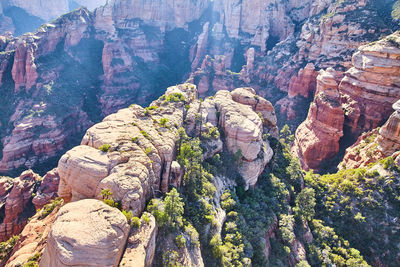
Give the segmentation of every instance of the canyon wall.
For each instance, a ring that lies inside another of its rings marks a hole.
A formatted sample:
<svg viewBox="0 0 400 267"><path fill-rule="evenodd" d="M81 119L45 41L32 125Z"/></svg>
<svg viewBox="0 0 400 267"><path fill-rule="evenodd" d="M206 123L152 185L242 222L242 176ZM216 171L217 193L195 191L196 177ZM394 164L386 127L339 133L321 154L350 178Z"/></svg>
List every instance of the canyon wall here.
<svg viewBox="0 0 400 267"><path fill-rule="evenodd" d="M397 107L396 102L400 97L400 32L397 32L379 41L361 46L353 56L352 67L344 73L344 78L336 77L330 86L336 89L336 95L328 97L320 97L318 92L320 84L318 82L316 97L311 105L307 119L296 131L296 147L297 153L305 168L319 169L324 161L332 161L339 151L339 141L345 131L344 139L349 141L357 139L361 133L375 129L389 119L388 123L379 131L384 135L378 140L382 140L381 151L371 152L371 145L367 146L363 140L367 138L371 139L371 134L365 135L354 145L359 151L361 142L366 153L370 154L370 160L391 155L396 149L393 142L383 142L383 140L396 140L396 113L390 116ZM322 98L325 103L335 103L336 109L329 108L322 109ZM327 132L330 137L314 138L322 131ZM349 161L356 156L351 156L349 150L344 161ZM364 154L364 160L357 156L361 164L367 158ZM336 124L333 130L328 127L332 123ZM321 73L316 80L321 81ZM319 112L315 112L316 107L320 108ZM342 163L349 166L355 165Z"/></svg>

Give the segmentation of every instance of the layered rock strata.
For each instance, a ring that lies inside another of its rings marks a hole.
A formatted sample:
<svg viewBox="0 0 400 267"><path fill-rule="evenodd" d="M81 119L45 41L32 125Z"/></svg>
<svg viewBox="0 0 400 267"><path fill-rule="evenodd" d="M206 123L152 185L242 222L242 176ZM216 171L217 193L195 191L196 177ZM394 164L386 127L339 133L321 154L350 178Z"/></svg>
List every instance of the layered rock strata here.
<svg viewBox="0 0 400 267"><path fill-rule="evenodd" d="M306 121L301 124L296 131L295 138L295 145L294 149L298 155L303 168L308 169L318 169L323 161L332 159L339 151L339 141L343 134L344 113L339 99L339 93L337 79L337 73L331 68L326 71L321 71L317 79L317 88L313 103L311 104Z"/></svg>
<svg viewBox="0 0 400 267"><path fill-rule="evenodd" d="M356 136L365 131L371 130L380 126L387 120L393 111L392 106L400 97L400 32L397 32L379 41L359 47L358 51L353 56L353 67L347 71L340 85L341 101L345 111L346 119L345 124L351 131Z"/></svg>
<svg viewBox="0 0 400 267"><path fill-rule="evenodd" d="M11 236L19 234L27 223L29 217L35 213L35 209L31 202L36 185L41 177L30 170L22 173L19 177L12 179L3 178L1 185L2 213L4 214L0 226L0 241L7 241Z"/></svg>

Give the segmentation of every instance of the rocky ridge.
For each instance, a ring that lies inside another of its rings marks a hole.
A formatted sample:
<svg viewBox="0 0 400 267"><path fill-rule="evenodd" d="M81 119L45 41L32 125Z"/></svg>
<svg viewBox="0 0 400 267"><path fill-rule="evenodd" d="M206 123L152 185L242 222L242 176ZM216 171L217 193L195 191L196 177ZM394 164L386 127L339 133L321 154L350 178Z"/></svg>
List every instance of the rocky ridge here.
<svg viewBox="0 0 400 267"><path fill-rule="evenodd" d="M28 260L26 255L37 253L42 254L40 264L44 266L66 266L88 260L85 255L94 255L91 261L117 267L120 259L127 264L138 257L143 260L142 266L150 266L155 252L155 239L158 230L153 217L149 215L149 222L129 234L125 217L116 209L110 207L95 199L103 199L102 191L108 188L113 200L121 204L121 208L138 216L144 211L146 201L160 191L166 192L171 184L180 187L180 182L175 179L183 171L175 160L176 145L179 139L178 128L184 126L192 131L195 136L200 122L206 133L213 127L223 129L225 136L217 139L224 145L210 153L209 158L226 148L233 155L243 148L243 152L238 159L239 171L248 186L254 186L259 175L271 158L273 153L267 141L262 139L265 133L276 134L277 130L274 109L268 101L256 95L253 88L238 88L231 93L227 91L219 91L215 97L208 98L203 101L198 100L195 84L183 84L168 88L165 94L145 109L137 105L133 105L107 117L101 122L88 129L80 145L67 152L60 160L57 168L47 173L38 188L27 187L30 201L34 191L36 195L30 205L34 204L39 208L56 196L54 190L58 188L58 195L63 198L67 204L58 211L57 216L47 215L44 220L53 226L38 229L43 219L40 213L29 222L25 229L35 233L23 232L19 242L9 258L9 262L23 262ZM182 260L189 266L203 266L201 251L188 246L182 255ZM97 228L108 229L104 224L110 224L117 232L107 231L94 237L89 229ZM82 247L93 249L90 253L76 252L71 248ZM22 179L29 174L34 175L33 183L40 177L31 172L21 175ZM200 107L203 120L199 121L195 115ZM87 221L81 221L82 211L88 214ZM109 247L111 235L116 237L113 247ZM5 199L12 185L5 186ZM76 231L62 231L66 227L73 227ZM22 227L14 230L11 234L18 234ZM128 248L122 256L126 239ZM7 199L7 204L12 198L12 190ZM43 231L45 236L38 236L37 231ZM5 185L9 184L12 180L5 180ZM103 226L92 225L94 221ZM31 246L26 245L28 241L33 242ZM74 239L72 247L68 245ZM91 238L85 236L90 232Z"/></svg>

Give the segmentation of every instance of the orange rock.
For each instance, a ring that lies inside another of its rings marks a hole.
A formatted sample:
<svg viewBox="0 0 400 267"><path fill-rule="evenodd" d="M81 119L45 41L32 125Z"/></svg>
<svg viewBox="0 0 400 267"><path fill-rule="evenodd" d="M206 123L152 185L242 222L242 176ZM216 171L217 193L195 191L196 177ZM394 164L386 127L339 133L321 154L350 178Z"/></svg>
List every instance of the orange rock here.
<svg viewBox="0 0 400 267"><path fill-rule="evenodd" d="M307 118L298 128L295 135L295 144L294 149L299 157L301 164L304 169L318 169L323 161L332 159L339 151L339 141L343 134L344 114L339 99L339 95L337 79L337 73L331 68L326 71L321 71L317 79L317 91L313 103L311 104Z"/></svg>
<svg viewBox="0 0 400 267"><path fill-rule="evenodd" d="M300 95L306 98L307 98L312 94L314 94L316 87L316 79L318 74L315 70L314 64L310 63L309 62L304 69L299 70L297 76L292 76L289 87L288 95L290 99L291 98L295 97L296 95Z"/></svg>
<svg viewBox="0 0 400 267"><path fill-rule="evenodd" d="M0 241L4 241L8 240L11 236L19 234L27 223L29 217L36 213L31 201L34 191L35 183L39 180L40 176L36 174L33 171L29 170L24 172L17 178L13 179L13 185L11 190L6 200L5 205L5 209L4 218L0 226Z"/></svg>

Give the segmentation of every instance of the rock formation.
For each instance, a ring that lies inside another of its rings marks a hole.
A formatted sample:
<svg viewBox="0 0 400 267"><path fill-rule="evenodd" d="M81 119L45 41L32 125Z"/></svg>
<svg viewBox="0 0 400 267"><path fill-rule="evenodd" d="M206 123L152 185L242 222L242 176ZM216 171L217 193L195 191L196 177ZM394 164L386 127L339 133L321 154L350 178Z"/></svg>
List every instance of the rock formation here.
<svg viewBox="0 0 400 267"><path fill-rule="evenodd" d="M400 149L400 100L393 104L393 108L395 111L389 118L387 122L383 125L379 131L379 135L377 141L379 145L379 148L386 157L394 153Z"/></svg>
<svg viewBox="0 0 400 267"><path fill-rule="evenodd" d="M93 266L118 266L129 232L129 226L125 217L118 209L109 206L98 200L88 199L67 204L60 209L54 223L48 236L47 243L44 253L40 262L40 266L63 266L84 265L89 262Z"/></svg>
<svg viewBox="0 0 400 267"><path fill-rule="evenodd" d="M392 111L392 106L400 97L399 55L400 51L398 46L400 38L399 31L379 41L360 47L358 52L353 55L353 67L348 70L340 80L340 75L333 75L331 87L340 88L327 98L317 97L319 93L319 83L323 76L318 76L318 82L316 96L313 104L311 104L309 115L306 120L296 131L296 149L304 167L318 169L322 160L329 160L339 152L339 140L343 135L343 129L347 128L349 133L344 139L355 139L362 133L376 128L384 123L389 117ZM372 154L378 151L375 145L367 146L363 140L369 136L363 136L353 147L357 147L354 154L349 150L345 159L345 165L354 166L350 161L358 161L366 163L383 155L378 155L367 157L364 153ZM336 108L323 109L323 103L329 101ZM318 138L316 132L327 132L323 138ZM326 121L318 126L317 121ZM311 116L313 109L315 116ZM360 155L366 159L361 160ZM317 120L316 116L321 116ZM360 154L360 149L364 151ZM311 149L313 146L316 150Z"/></svg>
<svg viewBox="0 0 400 267"><path fill-rule="evenodd" d="M199 135L199 128L206 131L211 127L220 127L224 132L225 137L224 141L227 149L230 153L238 155L238 159L240 162L239 172L246 182L246 188L255 185L259 176L272 157L273 152L268 143L263 135L269 133L273 136L277 136L278 132L276 124L277 122L275 112L271 103L255 93L254 89L250 88L238 88L231 92L224 90L218 91L213 98L207 98L203 103L196 102L192 104L188 112L186 120L186 129L189 134L194 135ZM212 144L204 145L208 147L212 146L215 149L206 149L213 152L205 155L206 158L212 157L216 153L222 150L222 143L216 139ZM197 127L199 122L202 127Z"/></svg>
<svg viewBox="0 0 400 267"><path fill-rule="evenodd" d="M364 131L371 130L383 124L388 118L392 112L392 106L400 97L400 46L400 32L396 32L380 41L362 46L360 47L358 52L353 55L353 67L348 70L340 85L341 100L345 110L346 118L345 124L351 131L356 136Z"/></svg>
<svg viewBox="0 0 400 267"><path fill-rule="evenodd" d="M245 89L236 89L232 94L227 91L219 91L215 96L215 101L217 109L220 113L219 120L219 124L225 132L225 143L229 152L239 155L240 164L239 171L246 183L246 187L255 185L259 176L273 156L273 152L269 145L268 141L263 141L263 116L259 117L257 113L253 111L251 106L246 105L234 100L236 95L241 100L250 100L257 101L254 91L250 91L250 96L245 94L242 99L238 90L247 90Z"/></svg>
<svg viewBox="0 0 400 267"><path fill-rule="evenodd" d="M393 106L394 112L389 118L385 124L381 127L365 133L361 135L355 144L348 148L342 161L339 165L339 169L366 167L370 163L375 162L386 157L393 156L396 158L396 152L400 150L399 125L399 100Z"/></svg>
<svg viewBox="0 0 400 267"><path fill-rule="evenodd" d="M60 179L57 169L53 169L47 173L46 174L43 178L39 187L35 194L34 199L33 197L32 202L35 206L36 210L40 209L45 205L49 203L49 202L57 197L57 193Z"/></svg>
<svg viewBox="0 0 400 267"><path fill-rule="evenodd" d="M337 73L331 68L326 71L321 71L317 79L317 88L313 103L311 104L306 121L301 124L296 131L295 149L302 165L306 169L318 169L323 161L332 159L339 151L339 141L343 134L344 115L341 104L339 101L338 81Z"/></svg>
<svg viewBox="0 0 400 267"><path fill-rule="evenodd" d="M294 109L300 104L307 107L308 101L295 95L309 96L315 89L315 77L320 69L332 66L338 71L343 71L351 65L351 55L359 45L390 33L389 22L381 19L372 0L358 1L348 0L338 3L334 1L290 1L286 4L276 1L254 1L250 3L228 0L218 2L205 0L193 2L188 0L172 1L126 1L114 0L90 12L86 9L79 9L41 27L34 33L15 38L9 35L1 38L0 83L8 101L4 104L5 108L0 114L2 118L0 136L3 146L3 150L0 171L7 172L19 167L28 168L42 164L61 154L74 145L86 128L100 121L105 116L134 103L148 103L160 95L159 89L181 82L184 77L190 77L189 81L197 85L201 96L209 95L218 90L232 90L239 87L252 87L262 96L279 105L282 117L291 118L290 123L295 126L304 119L302 113ZM15 0L11 3L16 6L33 6L37 2L25 3ZM392 29L398 29L397 22L393 22ZM390 5L392 0L388 0L384 5ZM50 121L60 126L50 126ZM79 121L71 126L70 121ZM93 5L98 2L84 2ZM34 9L40 11L39 4ZM63 3L56 7L62 9Z"/></svg>
<svg viewBox="0 0 400 267"><path fill-rule="evenodd" d="M30 170L22 173L18 178L10 179L3 178L1 190L2 195L4 212L3 219L0 225L0 240L5 241L15 234L19 234L27 223L29 217L35 213L35 210L31 202L36 184L39 180L40 176Z"/></svg>
<svg viewBox="0 0 400 267"><path fill-rule="evenodd" d="M93 11L95 8L105 4L107 0L65 0L45 1L35 0L31 1L11 0L5 0L0 7L0 15L4 20L4 22L0 23L0 34L7 31L14 32L19 35L29 31L33 31L42 24L50 21L80 6L84 6Z"/></svg>
<svg viewBox="0 0 400 267"><path fill-rule="evenodd" d="M154 255L155 257L156 243L156 238L158 230L156 222L154 216L148 213L145 214L149 217L149 222L142 223L139 229L132 229L130 234L128 238L127 246L126 248L119 266L127 266L148 267L152 266Z"/></svg>
<svg viewBox="0 0 400 267"><path fill-rule="evenodd" d="M136 216L143 211L146 201L153 195L154 191L161 190L165 193L168 187L172 161L175 151L175 143L178 139L177 129L183 125L183 117L185 106L196 98L196 89L194 85L185 84L168 88L164 96L150 105L153 109L145 109L136 105L118 112L107 117L100 123L89 129L82 140L81 145L70 150L60 159L58 169L60 176L60 186L58 192L59 196L65 199L74 201L85 198L101 198L100 192L104 189L110 189L116 201L120 201L124 210L132 210ZM160 119L167 120L167 125L159 125ZM105 152L99 150L105 146L110 146Z"/></svg>
<svg viewBox="0 0 400 267"><path fill-rule="evenodd" d="M196 89L194 85L184 84L168 88L166 94L151 104L149 108L144 109L136 105L109 116L88 130L80 145L67 152L59 161L58 171L60 176L60 185L58 191L58 195L68 201L75 201L86 198L102 198L100 193L104 189L108 189L112 192L114 200L121 202L123 209L130 210L136 215L140 214L144 209L146 201L158 190L166 192L169 184L179 185L182 175L174 162L174 155L178 138L177 129L184 125L184 120L185 109L190 105L185 122L186 128L194 130L200 101L196 100ZM274 154L267 141L263 141L263 133L277 134L276 119L273 107L268 101L256 95L252 88L240 88L230 93L226 91L219 91L214 98L209 98L201 104L202 123L211 127L221 126L225 133L225 143L230 153L240 153L238 160L242 161L239 171L248 185L254 186L258 177ZM216 140L217 148L210 152L209 158L223 149L221 140ZM160 120L168 121L166 125L161 125ZM203 125L204 130L210 129ZM217 111L220 115L218 121Z"/></svg>

